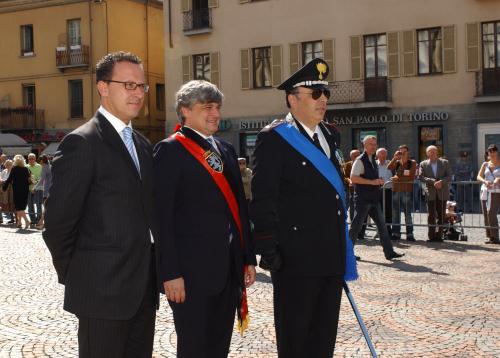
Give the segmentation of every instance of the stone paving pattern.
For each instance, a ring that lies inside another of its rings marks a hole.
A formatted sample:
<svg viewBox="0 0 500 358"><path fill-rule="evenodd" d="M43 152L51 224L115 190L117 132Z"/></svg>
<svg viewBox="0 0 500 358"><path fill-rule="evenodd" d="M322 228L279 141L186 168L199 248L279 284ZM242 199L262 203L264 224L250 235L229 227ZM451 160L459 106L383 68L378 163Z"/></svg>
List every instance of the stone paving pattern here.
<svg viewBox="0 0 500 358"><path fill-rule="evenodd" d="M416 244L402 240L396 244L398 250L406 254L403 260L396 262L385 261L378 241L368 239L360 242L356 249L362 260L359 264L360 279L350 287L380 357L500 357L500 246L484 245L484 230L468 230L469 242L426 243L423 228L416 228ZM62 310L63 287L58 285L49 254L38 230L18 230L12 227L0 226L0 357L77 357L77 323L74 316ZM272 288L269 275L259 270L257 283L249 289L249 303L252 322L242 339L235 331L231 346L230 358L254 357L271 358L276 356L272 308ZM335 357L369 357L369 351L345 295L342 304ZM175 357L176 338L171 312L163 297L158 315L153 357Z"/></svg>

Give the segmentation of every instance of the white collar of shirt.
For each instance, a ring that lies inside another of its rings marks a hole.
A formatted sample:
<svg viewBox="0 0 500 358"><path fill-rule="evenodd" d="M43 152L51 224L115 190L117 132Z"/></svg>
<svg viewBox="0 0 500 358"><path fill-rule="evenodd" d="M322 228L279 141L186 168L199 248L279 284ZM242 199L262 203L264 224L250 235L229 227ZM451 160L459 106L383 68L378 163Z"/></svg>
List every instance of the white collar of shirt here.
<svg viewBox="0 0 500 358"><path fill-rule="evenodd" d="M130 127L132 130L132 127L131 120L128 125L126 124L121 120L120 119L109 112L101 105L98 110L110 123L122 138L123 140L123 137L122 133L125 127Z"/></svg>
<svg viewBox="0 0 500 358"><path fill-rule="evenodd" d="M307 126L299 120L295 118L296 121L300 123L306 132L310 137L312 140L315 132L318 136L318 138L321 146L323 150L326 154L329 159L331 155L330 148L326 139L322 131L319 126L317 124L314 130L312 130ZM294 118L291 114L290 112L286 119L293 118ZM295 121L292 121L293 126L298 129L298 128Z"/></svg>
<svg viewBox="0 0 500 358"><path fill-rule="evenodd" d="M196 130L188 126L185 125L183 125L196 133L204 139L208 141L214 148L219 154L221 154L216 142L213 136L212 135L208 136L207 136Z"/></svg>

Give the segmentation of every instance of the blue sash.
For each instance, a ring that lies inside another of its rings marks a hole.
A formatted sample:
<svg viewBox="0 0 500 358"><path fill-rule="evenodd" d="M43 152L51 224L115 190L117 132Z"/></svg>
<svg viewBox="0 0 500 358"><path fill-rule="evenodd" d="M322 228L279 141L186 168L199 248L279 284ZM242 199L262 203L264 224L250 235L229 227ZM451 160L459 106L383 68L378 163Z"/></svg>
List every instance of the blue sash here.
<svg viewBox="0 0 500 358"><path fill-rule="evenodd" d="M294 148L302 155L310 161L314 166L328 181L335 189L342 199L345 214L347 213L346 194L345 194L343 182L337 170L331 161L317 148L308 140L291 124L287 123L282 123L273 129L279 134ZM344 279L347 281L356 280L358 276L352 242L349 238L347 220L347 215L344 216L346 247L346 263Z"/></svg>

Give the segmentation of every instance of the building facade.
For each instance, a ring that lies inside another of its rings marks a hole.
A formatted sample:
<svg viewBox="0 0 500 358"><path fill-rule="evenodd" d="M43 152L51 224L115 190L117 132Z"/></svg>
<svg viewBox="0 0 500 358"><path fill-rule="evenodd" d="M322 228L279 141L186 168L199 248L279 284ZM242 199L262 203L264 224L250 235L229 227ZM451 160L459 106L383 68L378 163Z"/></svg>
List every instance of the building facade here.
<svg viewBox="0 0 500 358"><path fill-rule="evenodd" d="M91 117L99 106L99 97L95 87L95 64L106 53L121 50L135 52L143 61L147 81L150 85L150 91L146 98L144 109L133 125L154 142L164 137L165 101L163 46L163 5L161 1L105 0L80 1L72 0L35 0L29 1L7 0L0 2L0 31L2 38L0 45L0 54L2 61L0 68L0 131L16 134L24 138L36 148L41 148L51 142L58 142L69 132Z"/></svg>
<svg viewBox="0 0 500 358"><path fill-rule="evenodd" d="M177 120L173 104L175 92L182 83L194 78L206 79L218 85L225 94L220 135L233 143L242 156L251 156L257 133L264 125L286 114L285 95L274 88L303 64L316 57L323 57L331 66L329 78L332 94L328 104L327 120L336 124L341 134L344 154L353 148L359 148L364 135L375 134L380 144L392 152L401 144L408 144L416 160L425 160L425 146L432 144L438 146L440 153L455 162L462 151L466 151L475 167L482 162L485 147L492 142L500 143L500 2L487 0L395 1L391 0L346 2L341 0L228 0L183 0L170 2L164 7L166 26L165 38L167 85L167 132Z"/></svg>

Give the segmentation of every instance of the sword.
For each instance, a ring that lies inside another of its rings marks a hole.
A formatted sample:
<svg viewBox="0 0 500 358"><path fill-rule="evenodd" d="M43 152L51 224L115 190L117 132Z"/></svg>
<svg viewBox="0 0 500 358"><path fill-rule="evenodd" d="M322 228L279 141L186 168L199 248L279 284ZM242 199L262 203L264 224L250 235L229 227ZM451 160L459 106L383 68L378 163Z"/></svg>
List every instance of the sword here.
<svg viewBox="0 0 500 358"><path fill-rule="evenodd" d="M343 283L343 287L348 298L355 315L370 350L372 358L376 358L378 357L370 337L366 327L360 314L355 303L354 299L346 282L345 280Z"/></svg>

